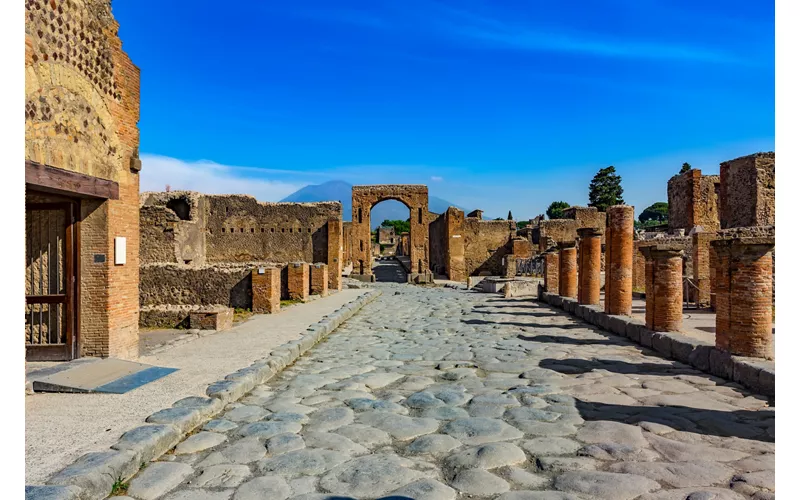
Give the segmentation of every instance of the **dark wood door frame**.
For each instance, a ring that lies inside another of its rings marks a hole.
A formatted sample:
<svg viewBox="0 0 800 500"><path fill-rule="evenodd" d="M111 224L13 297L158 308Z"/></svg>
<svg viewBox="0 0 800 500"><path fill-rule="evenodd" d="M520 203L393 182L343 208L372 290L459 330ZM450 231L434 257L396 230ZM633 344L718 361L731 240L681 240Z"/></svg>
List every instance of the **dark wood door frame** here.
<svg viewBox="0 0 800 500"><path fill-rule="evenodd" d="M64 212L65 221L64 244L64 276L65 282L63 294L51 294L49 289L47 294L33 295L26 295L26 304L63 304L65 309L64 313L65 327L63 343L49 345L26 343L26 359L30 361L54 361L69 360L78 357L79 323L78 315L79 264L80 260L79 243L79 224L76 215L80 206L78 200L69 202L45 203L26 203L26 214L35 211L53 211L60 210ZM33 332L33 321L30 326ZM42 335L40 322L40 336Z"/></svg>

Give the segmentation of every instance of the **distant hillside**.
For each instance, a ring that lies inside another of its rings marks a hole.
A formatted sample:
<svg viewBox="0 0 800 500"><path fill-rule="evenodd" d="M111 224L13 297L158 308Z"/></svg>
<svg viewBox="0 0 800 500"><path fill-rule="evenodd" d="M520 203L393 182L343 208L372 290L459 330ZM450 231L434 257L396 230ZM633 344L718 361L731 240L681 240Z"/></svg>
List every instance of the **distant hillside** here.
<svg viewBox="0 0 800 500"><path fill-rule="evenodd" d="M343 220L350 221L352 214L352 185L343 181L335 180L317 185L308 185L281 200L285 202L303 202L338 201L342 203L343 209ZM407 207L398 201L389 200L375 206L371 214L371 224L372 228L378 227L383 220L404 220L409 218L409 212ZM429 195L429 211L442 214L450 206L458 206L441 198Z"/></svg>

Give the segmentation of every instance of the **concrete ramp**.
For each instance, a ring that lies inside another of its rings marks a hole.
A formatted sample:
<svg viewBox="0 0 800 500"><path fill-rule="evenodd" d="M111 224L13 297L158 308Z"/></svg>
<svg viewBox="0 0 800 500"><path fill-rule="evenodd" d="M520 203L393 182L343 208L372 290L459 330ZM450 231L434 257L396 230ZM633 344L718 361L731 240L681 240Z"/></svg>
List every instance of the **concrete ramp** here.
<svg viewBox="0 0 800 500"><path fill-rule="evenodd" d="M122 394L165 376L178 370L174 368L158 367L135 362L111 358L102 359L94 358L84 358L76 361L61 363L53 367L32 372L27 375L27 380L32 382L34 392L98 393L105 393Z"/></svg>

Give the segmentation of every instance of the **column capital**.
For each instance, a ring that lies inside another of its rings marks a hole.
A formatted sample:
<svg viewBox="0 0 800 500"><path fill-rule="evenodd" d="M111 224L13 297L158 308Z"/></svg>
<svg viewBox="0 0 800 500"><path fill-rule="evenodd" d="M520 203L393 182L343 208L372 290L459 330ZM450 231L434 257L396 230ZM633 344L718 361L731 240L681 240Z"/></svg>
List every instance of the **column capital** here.
<svg viewBox="0 0 800 500"><path fill-rule="evenodd" d="M599 228L591 227L584 228L580 228L576 230L580 238L599 237L603 235L603 230Z"/></svg>
<svg viewBox="0 0 800 500"><path fill-rule="evenodd" d="M644 246L639 249L644 256L646 260L659 260L677 257L681 257L685 254L682 246L665 244L655 244L657 245Z"/></svg>
<svg viewBox="0 0 800 500"><path fill-rule="evenodd" d="M576 248L577 244L578 243L574 240L570 240L572 241L562 241L557 243L557 248L560 250L572 248Z"/></svg>

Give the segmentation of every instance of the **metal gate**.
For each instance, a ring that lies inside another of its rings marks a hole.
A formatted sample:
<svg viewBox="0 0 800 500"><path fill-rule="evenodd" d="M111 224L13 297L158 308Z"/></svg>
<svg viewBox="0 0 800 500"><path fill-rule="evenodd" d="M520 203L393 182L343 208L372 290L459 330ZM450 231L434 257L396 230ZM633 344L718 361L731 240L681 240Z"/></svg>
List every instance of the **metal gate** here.
<svg viewBox="0 0 800 500"><path fill-rule="evenodd" d="M26 295L25 326L26 360L31 361L52 361L74 359L76 350L76 320L75 293L77 278L76 232L74 218L75 205L71 203L42 203L38 204L26 204Z"/></svg>

